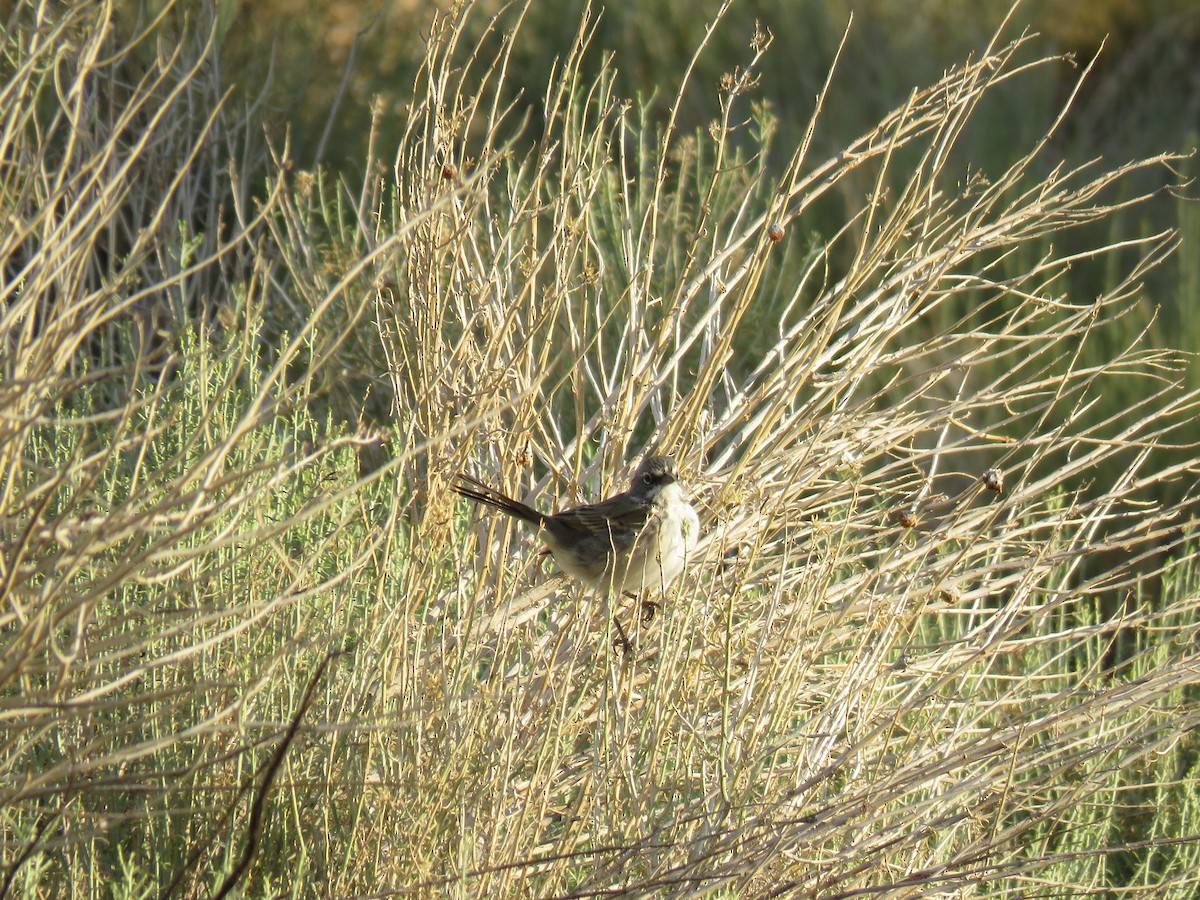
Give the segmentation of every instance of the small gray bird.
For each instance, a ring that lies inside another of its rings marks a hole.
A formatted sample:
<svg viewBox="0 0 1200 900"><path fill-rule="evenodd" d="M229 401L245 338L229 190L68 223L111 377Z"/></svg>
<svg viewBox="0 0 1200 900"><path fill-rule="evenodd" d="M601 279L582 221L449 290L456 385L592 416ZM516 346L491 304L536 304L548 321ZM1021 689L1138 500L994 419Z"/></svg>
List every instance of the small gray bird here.
<svg viewBox="0 0 1200 900"><path fill-rule="evenodd" d="M563 570L591 587L637 595L646 590L663 591L681 574L699 536L699 520L677 480L675 462L667 456L650 456L643 460L634 473L629 490L597 503L546 515L462 473L452 488L461 495L537 526L539 536Z"/></svg>

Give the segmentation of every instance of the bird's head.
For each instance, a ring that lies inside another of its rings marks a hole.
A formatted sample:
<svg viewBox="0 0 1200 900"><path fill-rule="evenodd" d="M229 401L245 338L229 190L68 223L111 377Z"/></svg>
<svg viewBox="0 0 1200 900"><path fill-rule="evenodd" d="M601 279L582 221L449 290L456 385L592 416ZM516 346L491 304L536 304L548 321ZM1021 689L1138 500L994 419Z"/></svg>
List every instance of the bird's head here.
<svg viewBox="0 0 1200 900"><path fill-rule="evenodd" d="M675 461L671 457L658 455L654 455L644 459L635 471L631 483L630 492L641 497L653 498L665 487L676 482L677 478Z"/></svg>

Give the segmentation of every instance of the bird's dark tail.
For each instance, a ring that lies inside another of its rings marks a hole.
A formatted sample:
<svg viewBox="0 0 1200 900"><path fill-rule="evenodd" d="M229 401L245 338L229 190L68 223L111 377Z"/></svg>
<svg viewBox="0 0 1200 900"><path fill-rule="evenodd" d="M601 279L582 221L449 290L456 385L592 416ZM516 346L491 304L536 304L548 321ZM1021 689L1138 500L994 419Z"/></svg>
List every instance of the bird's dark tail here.
<svg viewBox="0 0 1200 900"><path fill-rule="evenodd" d="M506 514L526 521L540 527L544 523L546 517L533 508L508 497L498 491L467 475L460 473L452 487L455 492L471 500L496 509Z"/></svg>

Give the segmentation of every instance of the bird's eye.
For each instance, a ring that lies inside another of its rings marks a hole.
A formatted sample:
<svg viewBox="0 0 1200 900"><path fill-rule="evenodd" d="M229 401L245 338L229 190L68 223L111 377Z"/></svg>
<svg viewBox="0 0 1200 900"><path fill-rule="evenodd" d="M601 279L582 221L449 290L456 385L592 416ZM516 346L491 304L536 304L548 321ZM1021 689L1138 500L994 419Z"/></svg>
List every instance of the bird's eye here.
<svg viewBox="0 0 1200 900"><path fill-rule="evenodd" d="M652 474L647 472L643 474L642 479L644 483L649 484L653 483L655 479Z"/></svg>

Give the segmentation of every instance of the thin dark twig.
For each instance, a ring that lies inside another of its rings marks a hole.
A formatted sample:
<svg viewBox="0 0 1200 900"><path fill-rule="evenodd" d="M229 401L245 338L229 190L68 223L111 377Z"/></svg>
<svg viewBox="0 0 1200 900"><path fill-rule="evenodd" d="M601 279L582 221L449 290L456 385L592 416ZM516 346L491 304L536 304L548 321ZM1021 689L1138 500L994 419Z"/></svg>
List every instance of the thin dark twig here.
<svg viewBox="0 0 1200 900"><path fill-rule="evenodd" d="M267 796L289 748L298 733L301 721L313 702L315 691L332 660L346 652L345 648L327 653L310 679L298 708L286 732L266 766L262 781L254 799L247 828L247 840L241 858L214 895L217 900L226 897L247 872L258 847Z"/></svg>
<svg viewBox="0 0 1200 900"><path fill-rule="evenodd" d="M213 844L217 835L222 833L225 826L237 809L242 797L250 790L258 773L254 772L244 780L231 801L211 830L208 837L200 842L187 861L163 891L161 897L165 899L173 895L176 889L180 887L185 876L198 867L200 860ZM223 754L212 761L209 765L215 765L232 759L237 755L248 752L268 739L264 738L252 742L229 753ZM178 779L191 770L192 766L175 772L162 773L165 779Z"/></svg>

